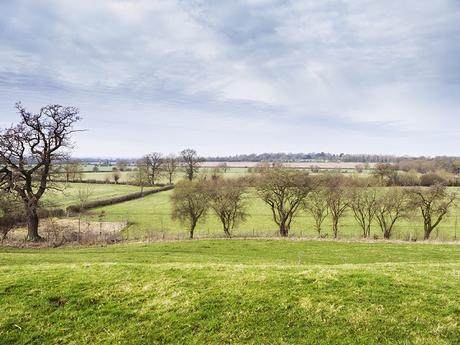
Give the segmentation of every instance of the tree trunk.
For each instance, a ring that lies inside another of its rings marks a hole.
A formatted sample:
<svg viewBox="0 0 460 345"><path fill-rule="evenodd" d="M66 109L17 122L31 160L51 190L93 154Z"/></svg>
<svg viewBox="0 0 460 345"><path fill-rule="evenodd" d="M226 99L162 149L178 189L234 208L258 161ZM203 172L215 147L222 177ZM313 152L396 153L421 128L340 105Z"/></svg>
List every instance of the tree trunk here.
<svg viewBox="0 0 460 345"><path fill-rule="evenodd" d="M432 230L433 230L431 225L429 224L425 224L424 231L424 240L428 240L430 237Z"/></svg>
<svg viewBox="0 0 460 345"><path fill-rule="evenodd" d="M189 238L192 239L193 239L194 235L194 230L196 226L196 221L192 221L192 222L189 233Z"/></svg>
<svg viewBox="0 0 460 345"><path fill-rule="evenodd" d="M229 238L231 238L231 234L229 230L230 229L228 229L224 227L224 231L225 235Z"/></svg>
<svg viewBox="0 0 460 345"><path fill-rule="evenodd" d="M38 216L37 209L36 205L27 205L28 228L27 240L33 242L37 242L45 240L38 234L39 217Z"/></svg>
<svg viewBox="0 0 460 345"><path fill-rule="evenodd" d="M316 224L316 229L318 237L321 237L321 226L317 225Z"/></svg>
<svg viewBox="0 0 460 345"><path fill-rule="evenodd" d="M280 225L280 236L284 237L288 237L289 229L285 223L286 222L282 222Z"/></svg>
<svg viewBox="0 0 460 345"><path fill-rule="evenodd" d="M338 236L338 220L334 219L333 221L332 228L333 226L333 230L334 238L337 238Z"/></svg>
<svg viewBox="0 0 460 345"><path fill-rule="evenodd" d="M390 240L388 239L390 239L391 231L387 229L384 231L384 239Z"/></svg>

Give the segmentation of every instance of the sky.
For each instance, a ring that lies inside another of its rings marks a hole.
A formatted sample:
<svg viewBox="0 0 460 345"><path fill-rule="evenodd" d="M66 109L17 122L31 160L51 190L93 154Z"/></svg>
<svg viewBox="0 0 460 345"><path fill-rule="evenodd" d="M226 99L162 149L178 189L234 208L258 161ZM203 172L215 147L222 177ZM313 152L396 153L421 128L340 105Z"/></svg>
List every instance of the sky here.
<svg viewBox="0 0 460 345"><path fill-rule="evenodd" d="M203 155L231 155L241 153L288 152L376 153L402 155L460 155L460 0L292 0L103 0L0 0L0 127L5 128L18 120L14 105L18 101L34 113L47 104L77 105L83 118L78 127L86 130L75 137L74 155L80 157L138 157L148 152L174 153L190 146Z"/></svg>

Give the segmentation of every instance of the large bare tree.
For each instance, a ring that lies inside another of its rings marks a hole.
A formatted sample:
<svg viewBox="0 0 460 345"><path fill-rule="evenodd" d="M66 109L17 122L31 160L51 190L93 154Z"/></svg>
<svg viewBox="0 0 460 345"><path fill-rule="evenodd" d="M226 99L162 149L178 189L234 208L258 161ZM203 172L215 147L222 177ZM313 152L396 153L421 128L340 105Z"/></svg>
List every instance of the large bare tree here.
<svg viewBox="0 0 460 345"><path fill-rule="evenodd" d="M165 161L162 154L158 152L152 152L144 157L145 162L147 166L147 168L149 179L151 185L155 185L155 184L163 173L164 173L164 165Z"/></svg>
<svg viewBox="0 0 460 345"><path fill-rule="evenodd" d="M303 203L303 207L307 212L311 214L315 222L315 229L319 237L321 237L322 225L329 213L327 196L325 188L318 186L310 193Z"/></svg>
<svg viewBox="0 0 460 345"><path fill-rule="evenodd" d="M412 208L408 203L407 193L402 188L392 187L381 191L378 196L376 203L377 209L375 215L382 232L385 239L390 239L394 231L395 225L398 220L408 217Z"/></svg>
<svg viewBox="0 0 460 345"><path fill-rule="evenodd" d="M183 180L178 183L174 189L171 197L172 205L172 218L188 226L190 240L193 239L195 227L200 219L205 217L209 208L209 194L204 181L191 181Z"/></svg>
<svg viewBox="0 0 460 345"><path fill-rule="evenodd" d="M350 204L349 199L349 182L346 177L342 175L337 173L326 176L325 180L325 190L329 213L331 215L332 223L332 229L334 238L338 238L339 225L340 219L344 216L346 211Z"/></svg>
<svg viewBox="0 0 460 345"><path fill-rule="evenodd" d="M185 171L186 178L191 181L195 178L198 173L200 165L202 161L202 160L198 155L196 151L192 149L186 149L182 151L181 150L180 156L181 162L184 167Z"/></svg>
<svg viewBox="0 0 460 345"><path fill-rule="evenodd" d="M227 179L219 178L209 182L210 207L214 211L215 215L219 218L222 224L224 232L227 237L231 237L231 232L240 222L245 220L246 216L246 207L244 197L245 190L246 188L243 179Z"/></svg>
<svg viewBox="0 0 460 345"><path fill-rule="evenodd" d="M259 196L266 204L270 206L272 213L274 222L279 226L280 235L284 237L288 236L291 224L293 219L297 214L303 202L312 189L312 183L310 178L305 172L292 170L282 167L276 167L263 171L256 186Z"/></svg>
<svg viewBox="0 0 460 345"><path fill-rule="evenodd" d="M424 222L424 238L425 240L429 239L432 232L441 222L446 214L447 214L450 208L454 203L456 199L456 194L448 191L446 186L439 184L426 188L414 188L409 190L409 194L412 206L420 209Z"/></svg>
<svg viewBox="0 0 460 345"><path fill-rule="evenodd" d="M168 177L169 184L173 184L173 179L176 173L176 172L178 165L178 160L176 156L172 154L169 154L165 159L164 170Z"/></svg>
<svg viewBox="0 0 460 345"><path fill-rule="evenodd" d="M18 102L16 108L20 117L20 122L0 132L0 188L17 194L23 202L27 216L28 224L28 231L27 240L32 241L39 241L43 239L38 232L39 219L38 212L39 201L49 187L50 173L54 162L59 161L67 157L67 153L63 149L71 147L70 138L75 131L74 124L80 120L78 108L72 107L66 107L59 105L50 105L43 107L36 115L29 112Z"/></svg>
<svg viewBox="0 0 460 345"><path fill-rule="evenodd" d="M377 212L377 189L368 185L362 185L350 187L349 200L350 207L352 211L354 217L360 226L362 230L363 236L365 238L369 238L371 234L371 226Z"/></svg>

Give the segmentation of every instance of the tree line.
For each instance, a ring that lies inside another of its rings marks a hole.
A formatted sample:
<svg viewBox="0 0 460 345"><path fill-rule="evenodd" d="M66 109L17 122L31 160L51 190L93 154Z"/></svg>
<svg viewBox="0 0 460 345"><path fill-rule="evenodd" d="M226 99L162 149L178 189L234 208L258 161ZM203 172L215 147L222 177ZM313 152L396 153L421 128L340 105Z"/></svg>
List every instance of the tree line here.
<svg viewBox="0 0 460 345"><path fill-rule="evenodd" d="M412 187L408 188L390 187L380 184L374 177L362 178L337 173L310 175L305 171L285 168L279 166L261 171L259 174L241 178L225 179L217 175L211 178L189 180L177 183L171 198L173 210L172 217L188 227L189 237L193 238L197 222L211 212L221 221L224 234L230 237L234 228L248 216L248 207L245 196L249 188L255 188L257 195L270 209L274 223L278 226L279 236L288 237L293 220L303 211L311 215L318 236L323 237L323 223L329 217L331 221L333 238L338 238L340 230L340 223L347 211L351 213L362 232L362 238L370 238L372 225L377 224L384 238L389 240L394 233L396 224L402 219L411 217L417 212L422 216L423 222L424 239L429 239L433 231L438 227L454 204L457 196L448 190L445 185L438 184L428 187Z"/></svg>
<svg viewBox="0 0 460 345"><path fill-rule="evenodd" d="M401 157L390 155L362 154L348 154L342 153L338 154L322 152L312 152L310 153L262 153L258 154L254 153L248 154L241 154L229 156L220 156L206 157L206 161L211 161L220 162L224 161L229 162L264 162L268 161L283 162L316 161L341 162L354 162L369 163L390 162L397 163Z"/></svg>

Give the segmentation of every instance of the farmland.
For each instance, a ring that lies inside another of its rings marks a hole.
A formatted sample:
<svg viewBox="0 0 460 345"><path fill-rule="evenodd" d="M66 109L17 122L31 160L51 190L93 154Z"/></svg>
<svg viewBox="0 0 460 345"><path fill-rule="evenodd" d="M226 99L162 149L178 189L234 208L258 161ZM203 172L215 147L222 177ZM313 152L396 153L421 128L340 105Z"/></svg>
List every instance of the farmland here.
<svg viewBox="0 0 460 345"><path fill-rule="evenodd" d="M44 202L45 206L51 207L64 208L70 205L77 204L80 202L79 193L84 193L88 195L87 201L93 201L116 197L132 193L139 192L140 188L136 186L126 185L103 184L70 183L66 184L62 183L58 185L56 190L51 190L45 195ZM147 191L150 188L146 188Z"/></svg>
<svg viewBox="0 0 460 345"><path fill-rule="evenodd" d="M376 244L275 240L209 240L162 243L119 245L102 248L32 249L0 249L0 297L0 337L3 344L78 344L83 343L110 344L224 344L313 344L456 344L460 336L460 252L456 246L420 244Z"/></svg>
<svg viewBox="0 0 460 345"><path fill-rule="evenodd" d="M131 224L126 230L125 235L133 239L137 238L144 239L148 236L159 237L165 236L169 238L182 238L187 236L183 225L171 219L171 204L170 199L171 191L145 197L137 200L95 209L90 211L88 217L96 219L102 210L106 216L105 221L126 221ZM277 228L272 219L272 215L268 206L259 198L254 190L250 190L246 195L246 201L248 212L248 218L234 230L234 236L277 236ZM394 239L411 240L423 239L423 221L417 214L409 219L402 220L398 223ZM458 227L458 208L455 208L440 226L438 232L434 234L437 239L451 241L457 239L460 234ZM292 225L291 234L298 237L300 236L315 237L316 233L313 226L314 223L312 217L304 212L301 212ZM223 236L222 227L218 219L210 212L208 217L197 225L197 236L201 237L216 236ZM343 238L359 238L361 233L358 225L350 212L348 212L341 223L339 236ZM373 224L372 236L383 238L377 224ZM324 233L331 237L329 217L325 222L323 227ZM450 189L458 192L458 188Z"/></svg>

